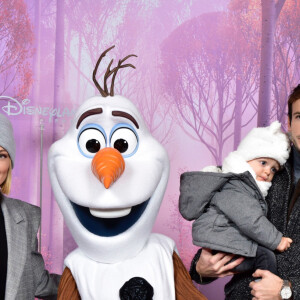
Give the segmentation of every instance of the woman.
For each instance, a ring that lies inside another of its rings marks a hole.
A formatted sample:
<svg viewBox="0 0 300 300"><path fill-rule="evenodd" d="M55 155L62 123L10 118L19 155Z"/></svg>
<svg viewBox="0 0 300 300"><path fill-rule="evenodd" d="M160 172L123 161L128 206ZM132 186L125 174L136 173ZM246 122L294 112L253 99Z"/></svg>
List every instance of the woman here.
<svg viewBox="0 0 300 300"><path fill-rule="evenodd" d="M36 297L46 299L56 299L58 285L60 276L56 274L49 274L44 265L43 257L37 250L37 233L40 223L40 208L18 200L9 198L3 194L9 195L11 184L11 173L15 160L15 144L12 126L10 122L4 115L0 114L0 185L1 189L0 198L1 203L0 212L0 299L11 300L19 299L24 300L34 299Z"/></svg>

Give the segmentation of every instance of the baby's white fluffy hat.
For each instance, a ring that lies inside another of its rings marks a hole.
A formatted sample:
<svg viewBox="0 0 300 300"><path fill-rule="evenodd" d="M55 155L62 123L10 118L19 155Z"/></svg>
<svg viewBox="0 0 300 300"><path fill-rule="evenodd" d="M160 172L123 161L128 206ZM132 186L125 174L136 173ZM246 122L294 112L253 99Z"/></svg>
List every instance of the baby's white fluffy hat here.
<svg viewBox="0 0 300 300"><path fill-rule="evenodd" d="M278 121L274 121L270 126L266 127L260 127L252 129L241 142L237 148L237 152L247 161L262 157L271 158L275 159L280 165L283 165L289 157L290 145L287 135L281 131L281 125Z"/></svg>

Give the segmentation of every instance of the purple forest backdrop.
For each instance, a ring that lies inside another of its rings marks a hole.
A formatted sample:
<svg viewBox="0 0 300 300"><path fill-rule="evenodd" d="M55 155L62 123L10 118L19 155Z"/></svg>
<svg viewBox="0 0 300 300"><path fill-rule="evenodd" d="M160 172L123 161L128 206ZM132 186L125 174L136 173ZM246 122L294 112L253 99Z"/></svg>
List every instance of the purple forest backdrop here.
<svg viewBox="0 0 300 300"><path fill-rule="evenodd" d="M16 166L13 171L13 196L38 206L42 197L42 251L50 271L61 272L64 258L75 246L52 194L47 171L47 153L51 144L66 132L75 109L86 99L98 93L92 81L92 72L99 54L111 45L117 45L107 56L107 63L111 58L118 59L132 53L139 55L134 61L137 70L125 70L119 73L115 86L116 94L121 94L132 100L140 109L152 133L168 150L171 164L170 179L163 203L153 231L171 236L176 242L180 254L187 267L196 249L191 243L191 223L184 221L178 213L179 179L181 173L188 170L198 170L208 164L220 164L226 154L234 149L244 135L254 126L267 124L276 118L286 124L286 100L289 92L300 80L299 67L300 51L299 46L300 0L118 0L114 1L62 0L13 0L0 2L1 29L0 34L0 112L8 115L14 126L17 143ZM224 279L200 288L209 299L223 299Z"/></svg>

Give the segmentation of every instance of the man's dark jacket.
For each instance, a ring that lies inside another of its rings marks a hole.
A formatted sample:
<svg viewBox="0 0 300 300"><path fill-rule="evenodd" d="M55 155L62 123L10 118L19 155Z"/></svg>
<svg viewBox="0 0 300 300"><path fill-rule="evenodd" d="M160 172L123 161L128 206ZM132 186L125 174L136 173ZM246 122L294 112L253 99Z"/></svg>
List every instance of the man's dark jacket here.
<svg viewBox="0 0 300 300"><path fill-rule="evenodd" d="M268 214L269 220L275 225L277 229L283 233L283 236L291 238L293 242L288 250L281 253L276 252L277 264L279 276L290 281L292 285L293 297L294 300L300 300L300 179L296 187L294 187L293 180L292 162L290 158L284 166L282 171L278 172L273 178L272 185L266 198L269 207ZM225 287L226 299L234 300L249 299L253 297L250 293L249 283L255 279L250 275L254 272L235 275ZM194 260L192 262L190 274L191 274L193 280L199 282L199 277L195 270L195 263L197 259L197 253Z"/></svg>

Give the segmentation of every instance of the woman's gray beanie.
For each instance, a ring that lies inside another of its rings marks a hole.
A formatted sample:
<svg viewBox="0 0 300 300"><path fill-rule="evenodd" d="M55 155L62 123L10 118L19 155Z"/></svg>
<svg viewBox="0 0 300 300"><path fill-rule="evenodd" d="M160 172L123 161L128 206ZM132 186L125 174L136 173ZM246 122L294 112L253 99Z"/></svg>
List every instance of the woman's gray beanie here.
<svg viewBox="0 0 300 300"><path fill-rule="evenodd" d="M11 159L12 163L12 168L14 165L15 155L15 151L16 147L15 146L15 142L13 133L13 129L11 123L8 118L4 115L0 113L0 146L4 148L8 153Z"/></svg>

